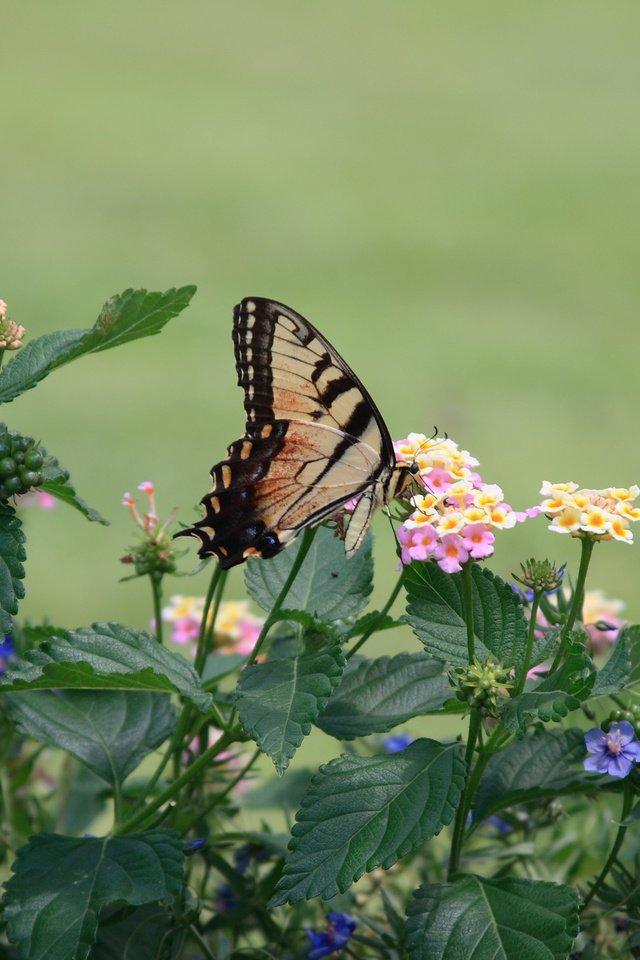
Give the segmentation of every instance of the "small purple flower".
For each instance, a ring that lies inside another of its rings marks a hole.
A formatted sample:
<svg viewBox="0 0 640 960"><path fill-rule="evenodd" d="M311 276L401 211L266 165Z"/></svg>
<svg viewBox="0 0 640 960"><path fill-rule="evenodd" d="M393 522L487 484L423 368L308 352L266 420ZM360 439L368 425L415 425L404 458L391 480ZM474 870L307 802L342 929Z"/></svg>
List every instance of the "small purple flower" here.
<svg viewBox="0 0 640 960"><path fill-rule="evenodd" d="M305 931L311 943L311 949L308 955L308 960L319 960L340 950L348 943L357 925L357 921L347 913L332 912L327 915L327 926L325 931L318 932L310 930Z"/></svg>
<svg viewBox="0 0 640 960"><path fill-rule="evenodd" d="M0 676L5 674L9 661L16 655L15 647L11 636L6 635L0 645Z"/></svg>
<svg viewBox="0 0 640 960"><path fill-rule="evenodd" d="M408 733L399 733L390 736L382 740L382 746L389 752L401 752L415 740Z"/></svg>
<svg viewBox="0 0 640 960"><path fill-rule="evenodd" d="M598 728L594 728L585 734L585 744L590 755L584 762L584 767L587 771L599 773L607 773L613 777L624 778L629 774L635 761L640 760L640 743L635 740L635 733L632 724L626 720L613 725L607 733Z"/></svg>
<svg viewBox="0 0 640 960"><path fill-rule="evenodd" d="M183 847L183 851L186 856L190 856L202 849L207 844L207 838L196 838L185 843Z"/></svg>

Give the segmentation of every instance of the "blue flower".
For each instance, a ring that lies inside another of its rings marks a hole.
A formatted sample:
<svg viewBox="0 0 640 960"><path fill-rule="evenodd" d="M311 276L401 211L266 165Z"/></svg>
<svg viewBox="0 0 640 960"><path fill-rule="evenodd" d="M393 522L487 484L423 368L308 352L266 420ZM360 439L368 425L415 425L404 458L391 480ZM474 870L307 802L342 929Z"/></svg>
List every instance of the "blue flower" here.
<svg viewBox="0 0 640 960"><path fill-rule="evenodd" d="M357 925L357 921L347 913L332 912L327 915L327 926L325 931L319 932L309 930L305 931L311 943L311 949L308 955L309 960L319 960L340 950L348 943Z"/></svg>
<svg viewBox="0 0 640 960"><path fill-rule="evenodd" d="M612 776L620 778L626 777L633 767L634 762L640 760L640 743L635 740L635 732L631 722L623 721L613 725L607 733L598 728L594 728L585 734L585 743L588 751L591 755L583 762L585 770L598 773L607 773Z"/></svg>
<svg viewBox="0 0 640 960"><path fill-rule="evenodd" d="M390 736L382 740L382 745L388 752L401 752L410 744L415 740L408 733L399 733Z"/></svg>
<svg viewBox="0 0 640 960"><path fill-rule="evenodd" d="M5 674L7 667L7 661L11 660L16 655L15 647L11 636L6 635L0 645L0 676Z"/></svg>
<svg viewBox="0 0 640 960"><path fill-rule="evenodd" d="M207 842L207 838L196 838L185 843L183 847L183 851L186 856L190 856L197 852L205 846Z"/></svg>
<svg viewBox="0 0 640 960"><path fill-rule="evenodd" d="M486 824L495 828L499 834L507 834L513 832L513 828L509 823L494 815L490 815L485 821Z"/></svg>

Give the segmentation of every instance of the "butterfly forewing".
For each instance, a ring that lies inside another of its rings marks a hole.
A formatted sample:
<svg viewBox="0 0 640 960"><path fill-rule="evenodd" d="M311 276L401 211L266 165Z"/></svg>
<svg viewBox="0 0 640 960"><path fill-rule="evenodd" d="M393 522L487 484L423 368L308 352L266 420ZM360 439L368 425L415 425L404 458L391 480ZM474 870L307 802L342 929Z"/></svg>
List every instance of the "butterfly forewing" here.
<svg viewBox="0 0 640 960"><path fill-rule="evenodd" d="M227 458L212 468L213 490L202 499L206 516L182 534L199 537L201 557L215 555L223 567L231 567L251 556L272 557L302 529L331 515L343 504L364 491L370 491L371 508L348 545L350 554L359 546L373 510L387 499L387 492L395 483L395 456L387 428L370 396L340 355L312 325L288 306L262 298L246 298L235 308L233 335L239 384L243 387L247 434L229 446Z"/></svg>

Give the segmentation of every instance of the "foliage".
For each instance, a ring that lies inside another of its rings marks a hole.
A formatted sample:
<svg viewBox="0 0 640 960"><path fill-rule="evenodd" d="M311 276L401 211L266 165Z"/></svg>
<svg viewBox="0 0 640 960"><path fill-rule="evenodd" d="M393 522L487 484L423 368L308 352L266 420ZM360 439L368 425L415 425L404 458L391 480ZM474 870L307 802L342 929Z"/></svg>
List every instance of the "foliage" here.
<svg viewBox="0 0 640 960"><path fill-rule="evenodd" d="M114 622L77 628L19 622L27 553L18 502L0 498L0 599L5 637L0 654L2 853L5 881L2 952L11 960L98 960L135 955L140 960L248 957L315 958L339 951L356 958L562 960L574 952L613 958L637 950L640 910L637 888L638 773L635 768L640 711L634 702L640 659L640 627L625 624L606 659L595 641L614 625L581 623L596 505L576 529L582 548L573 590L562 589L564 570L530 559L517 579L531 594L515 589L478 562L490 539L485 532L467 543L469 558L451 573L442 551L437 560L405 555L397 586L382 611L367 610L374 580L371 536L350 562L330 525L306 530L284 553L246 564L246 588L266 620L224 599L228 574L212 567L208 595L174 614L174 636L190 659L164 637L162 594L180 559L171 544L171 522L156 517L153 486L144 483L149 509L141 517L131 494L124 497L136 520L136 543L123 560L152 585L153 633ZM189 304L192 286L162 294L131 290L108 301L93 328L49 334L23 346L0 372L0 403L13 401L59 367L85 355L154 334ZM9 475L31 476L19 457L26 450L37 467L33 486L101 523L103 519L77 495L67 472L43 447L11 430ZM344 744L342 754L314 771L288 765L314 727ZM402 623L410 650L373 658L362 653L368 638L399 623L389 613L401 590L407 594ZM441 742L430 737L427 715L456 720L464 736ZM602 773L587 773L584 733L597 720L603 728L589 733L590 752L602 759ZM298 811L289 834L276 826L277 811ZM263 780L246 795L260 753L266 756ZM549 498L549 515L572 521L566 499L555 514ZM611 759L617 749L632 772L625 777ZM611 511L625 491L608 491ZM411 551L421 550L418 534L411 533ZM401 739L404 723L419 735Z"/></svg>

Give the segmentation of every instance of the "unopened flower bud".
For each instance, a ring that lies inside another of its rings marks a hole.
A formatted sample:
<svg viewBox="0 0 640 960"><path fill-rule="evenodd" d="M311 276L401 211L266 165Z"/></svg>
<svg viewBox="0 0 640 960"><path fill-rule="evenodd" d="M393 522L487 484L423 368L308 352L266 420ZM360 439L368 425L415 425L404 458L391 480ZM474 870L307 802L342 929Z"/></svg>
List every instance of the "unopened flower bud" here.
<svg viewBox="0 0 640 960"><path fill-rule="evenodd" d="M558 569L552 561L546 560L538 561L532 558L521 565L521 576L513 574L514 578L525 587L530 589L535 593L539 594L551 592L558 588L563 579L566 565L564 564Z"/></svg>

